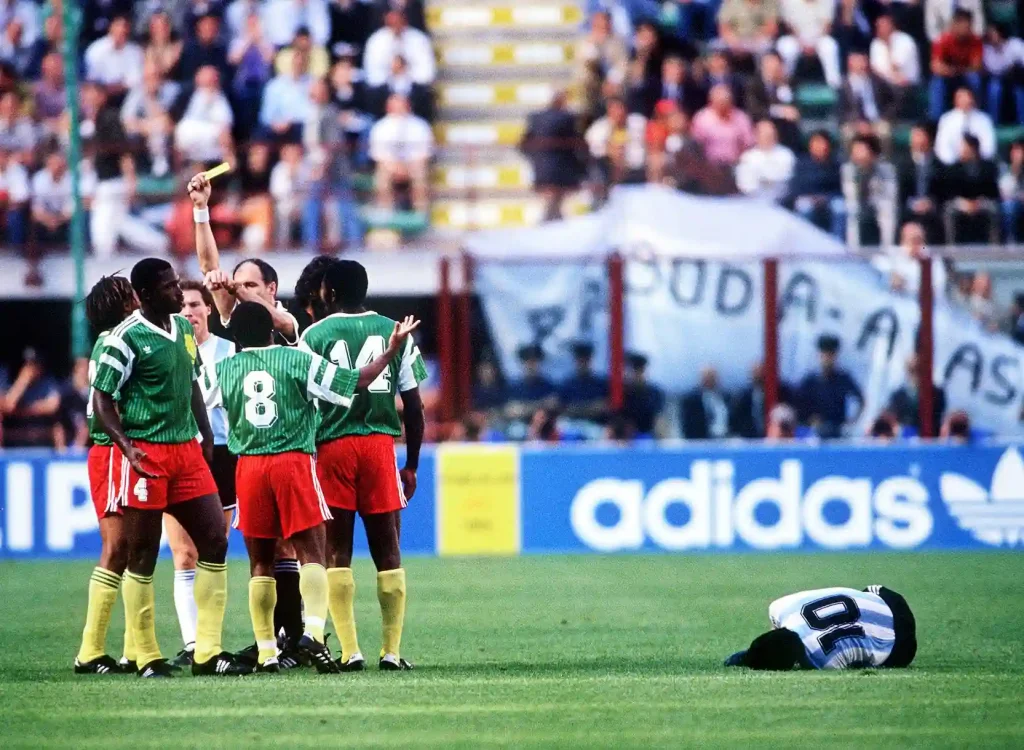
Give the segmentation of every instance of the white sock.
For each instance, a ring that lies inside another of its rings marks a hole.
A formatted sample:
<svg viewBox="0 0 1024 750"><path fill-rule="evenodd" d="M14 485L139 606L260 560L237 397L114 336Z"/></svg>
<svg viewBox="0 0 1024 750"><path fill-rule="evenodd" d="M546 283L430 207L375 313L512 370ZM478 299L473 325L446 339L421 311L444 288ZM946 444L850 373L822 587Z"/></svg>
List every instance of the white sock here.
<svg viewBox="0 0 1024 750"><path fill-rule="evenodd" d="M173 590L174 601L183 643L186 649L193 650L195 644L198 612L194 597L195 569L175 570Z"/></svg>

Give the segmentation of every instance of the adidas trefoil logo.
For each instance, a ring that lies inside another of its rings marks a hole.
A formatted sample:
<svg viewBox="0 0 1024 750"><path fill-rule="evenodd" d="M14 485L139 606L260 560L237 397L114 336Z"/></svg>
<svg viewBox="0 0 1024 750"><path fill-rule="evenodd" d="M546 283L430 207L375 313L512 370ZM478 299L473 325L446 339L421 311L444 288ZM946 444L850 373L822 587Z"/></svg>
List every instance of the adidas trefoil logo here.
<svg viewBox="0 0 1024 750"><path fill-rule="evenodd" d="M152 350L150 346L148 345L144 345L143 350L144 354L150 354Z"/></svg>
<svg viewBox="0 0 1024 750"><path fill-rule="evenodd" d="M1024 460L1015 447L1010 447L1003 453L996 466L988 490L967 476L950 472L942 473L940 480L940 492L948 510L959 526L979 541L995 546L1007 545L1011 547L1024 544Z"/></svg>

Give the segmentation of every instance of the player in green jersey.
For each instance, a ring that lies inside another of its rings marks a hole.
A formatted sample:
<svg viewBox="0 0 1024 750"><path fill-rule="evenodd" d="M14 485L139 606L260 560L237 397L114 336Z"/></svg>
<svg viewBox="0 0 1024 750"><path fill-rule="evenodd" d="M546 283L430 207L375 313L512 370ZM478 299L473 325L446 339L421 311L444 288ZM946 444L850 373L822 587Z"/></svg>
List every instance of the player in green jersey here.
<svg viewBox="0 0 1024 750"><path fill-rule="evenodd" d="M242 531L251 560L250 609L259 652L259 671L278 671L277 646L272 623L277 588L273 576L276 540L281 537L292 543L301 561L300 585L306 608L305 630L297 648L322 674L341 671L324 644L324 626L328 608L324 521L331 519L315 474L316 399L342 409L351 405L356 388L371 384L396 355L407 336L419 325L410 318L392 328L387 349L360 369L342 368L310 352L272 344L273 321L267 309L255 303L242 303L234 310L231 331L241 348L239 353L216 364L212 404L224 404L228 413L230 450L239 455L236 486L238 495L237 527Z"/></svg>
<svg viewBox="0 0 1024 750"><path fill-rule="evenodd" d="M102 277L91 289L85 300L87 318L93 330L99 332L89 363L90 391L86 409L91 446L88 453L87 463L91 496L98 519L102 545L99 562L90 577L86 623L74 667L75 674L109 674L118 673L135 661L134 638L127 619L124 640L124 655L121 664L105 653L105 642L111 614L127 563L127 552L124 538L120 500L123 483L121 472L114 469L121 464L112 441L99 425L92 406L93 394L92 386L101 357L106 336L138 307L138 301L128 279L120 276Z"/></svg>
<svg viewBox="0 0 1024 750"><path fill-rule="evenodd" d="M405 608L406 584L399 546L400 512L415 491L419 455L424 429L423 409L417 385L427 377L424 363L412 337L403 348L401 358L392 362L376 379L359 392L350 410L323 404L317 436L318 475L334 519L328 523L328 554L331 612L342 646L341 666L346 671L362 670L366 664L358 645L353 606L355 586L351 568L353 536L356 512L362 516L372 558L378 570L377 589L383 624L383 642L378 666L385 670L409 669L412 665L399 655ZM327 267L322 285L322 299L329 314L304 332L299 345L343 367L359 366L380 355L395 321L364 308L369 281L364 267L355 261L341 260ZM398 471L394 440L402 435L402 424L395 401L401 394L406 438L406 465Z"/></svg>
<svg viewBox="0 0 1024 750"><path fill-rule="evenodd" d="M226 539L220 500L208 465L214 442L198 380L198 353L191 325L179 313L184 299L177 274L167 261L151 258L140 261L132 268L131 281L142 306L105 337L96 376L94 403L100 423L122 453L124 529L128 548L127 577L123 588L135 637L139 675L143 677L169 677L173 672L160 653L154 626L152 577L159 549L162 511L172 514L194 541L198 554L195 596L198 611L196 645L192 672L196 675L235 675L247 672L220 646L226 597Z"/></svg>

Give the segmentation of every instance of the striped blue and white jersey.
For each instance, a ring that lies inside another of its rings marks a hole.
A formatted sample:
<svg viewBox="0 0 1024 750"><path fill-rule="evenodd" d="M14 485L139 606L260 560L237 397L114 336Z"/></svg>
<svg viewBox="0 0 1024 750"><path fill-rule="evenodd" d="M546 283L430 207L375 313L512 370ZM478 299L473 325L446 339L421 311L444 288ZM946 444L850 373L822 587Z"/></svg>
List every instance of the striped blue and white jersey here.
<svg viewBox="0 0 1024 750"><path fill-rule="evenodd" d="M820 589L792 594L773 601L769 608L769 616L773 627L789 629L797 633L802 641L810 664L817 669L841 669L877 667L882 665L892 652L895 636L892 611L877 593L879 586L871 586L867 592L841 587Z"/></svg>
<svg viewBox="0 0 1024 750"><path fill-rule="evenodd" d="M213 385L205 373L213 372L217 362L235 354L236 350L234 342L216 336L211 334L207 340L198 346L199 353L203 367L203 375L200 379L200 386L205 400L215 445L226 445L228 441L228 420L227 413L223 405L210 406L210 392Z"/></svg>

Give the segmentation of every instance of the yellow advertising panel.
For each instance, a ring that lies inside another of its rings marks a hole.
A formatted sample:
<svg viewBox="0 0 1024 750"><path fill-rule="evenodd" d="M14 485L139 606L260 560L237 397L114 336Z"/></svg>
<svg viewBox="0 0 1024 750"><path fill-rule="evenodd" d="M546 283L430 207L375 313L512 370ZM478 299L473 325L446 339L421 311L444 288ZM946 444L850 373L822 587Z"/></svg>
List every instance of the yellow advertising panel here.
<svg viewBox="0 0 1024 750"><path fill-rule="evenodd" d="M516 555L521 549L519 456L516 446L447 445L439 449L437 455L437 511L436 518L437 550L440 555Z"/></svg>

